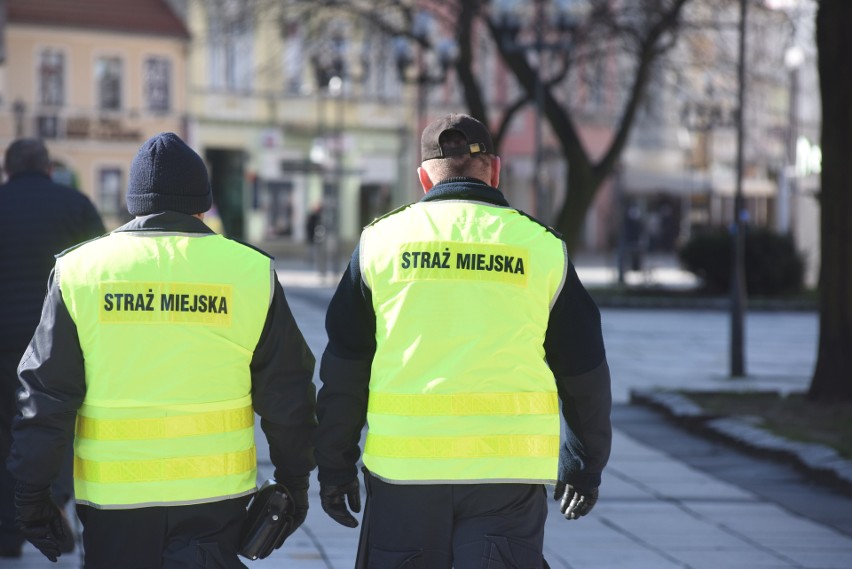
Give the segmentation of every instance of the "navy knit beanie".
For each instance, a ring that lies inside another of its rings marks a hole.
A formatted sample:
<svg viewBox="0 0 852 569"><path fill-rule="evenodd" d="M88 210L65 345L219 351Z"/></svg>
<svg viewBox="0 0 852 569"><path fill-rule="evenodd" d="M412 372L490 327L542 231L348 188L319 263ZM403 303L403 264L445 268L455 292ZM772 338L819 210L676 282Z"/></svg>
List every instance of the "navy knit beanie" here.
<svg viewBox="0 0 852 569"><path fill-rule="evenodd" d="M212 206L212 193L206 167L201 157L173 133L161 133L144 142L133 161L130 170L127 198L127 209L130 214L138 216L151 214L167 210L176 211L188 214L196 214L206 212Z"/></svg>

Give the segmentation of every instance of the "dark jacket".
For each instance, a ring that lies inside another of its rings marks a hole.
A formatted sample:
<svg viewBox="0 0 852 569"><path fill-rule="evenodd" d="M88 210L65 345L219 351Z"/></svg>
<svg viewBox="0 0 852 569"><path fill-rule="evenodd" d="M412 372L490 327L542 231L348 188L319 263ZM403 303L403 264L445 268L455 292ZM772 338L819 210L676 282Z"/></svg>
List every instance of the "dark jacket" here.
<svg viewBox="0 0 852 569"><path fill-rule="evenodd" d="M0 185L0 323L0 351L22 355L38 323L45 294L45 282L55 262L54 255L78 243L105 233L104 225L90 200L79 191L54 183L47 174L34 172L15 175L6 184Z"/></svg>
<svg viewBox="0 0 852 569"><path fill-rule="evenodd" d="M47 485L55 478L66 447L73 439L76 414L86 394L84 363L75 325L63 300L61 292L51 272L45 309L32 341L28 347L18 372L26 388L19 391L19 413L13 423L14 442L7 465L14 478L38 485ZM262 333L251 359L252 402L255 411L261 418L261 426L269 442L271 460L276 469L275 478L289 487L306 487L308 475L315 465L312 444L315 425L315 389L312 379L315 360L294 319L280 284L276 281L275 288ZM133 220L114 231L160 231L168 233L213 233L203 222L192 216L174 212L165 212Z"/></svg>
<svg viewBox="0 0 852 569"><path fill-rule="evenodd" d="M560 455L560 479L585 490L599 486L601 473L608 460L611 446L611 389L598 308L581 283L574 267L569 265L566 282L551 311L544 344L547 361L555 377L567 431ZM360 456L359 439L366 417L371 364L376 348L376 325L370 289L363 282L360 271L359 252L357 248L329 306L325 324L329 340L321 362L320 375L323 385L318 396L317 413L320 422L315 441L320 482L342 486L356 477L356 464ZM508 207L508 203L499 191L479 181L464 178L449 180L433 187L420 201L455 200L470 200Z"/></svg>

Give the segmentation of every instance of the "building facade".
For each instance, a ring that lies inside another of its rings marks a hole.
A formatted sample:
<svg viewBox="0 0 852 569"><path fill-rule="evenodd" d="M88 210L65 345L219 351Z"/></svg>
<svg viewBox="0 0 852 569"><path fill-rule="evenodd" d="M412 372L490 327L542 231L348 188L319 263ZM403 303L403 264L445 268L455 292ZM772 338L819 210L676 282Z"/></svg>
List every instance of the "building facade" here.
<svg viewBox="0 0 852 569"><path fill-rule="evenodd" d="M404 200L400 189L407 174L410 131L405 129L413 110L398 83L384 75L394 64L381 58L392 51L380 43L389 40L332 13L303 18L280 3L187 0L172 3L190 30L188 89L189 139L209 164L215 205L225 233L249 241L274 252L303 252L313 239L309 232L310 214L321 211L321 233L318 238L335 271L364 225Z"/></svg>
<svg viewBox="0 0 852 569"><path fill-rule="evenodd" d="M169 131L186 135L186 58L189 33L164 0L6 0L5 56L0 80L0 146L4 150L15 137L37 137L45 140L54 163L54 178L80 190L92 198L108 227L121 224L128 216L124 203L130 163L144 140L160 132Z"/></svg>

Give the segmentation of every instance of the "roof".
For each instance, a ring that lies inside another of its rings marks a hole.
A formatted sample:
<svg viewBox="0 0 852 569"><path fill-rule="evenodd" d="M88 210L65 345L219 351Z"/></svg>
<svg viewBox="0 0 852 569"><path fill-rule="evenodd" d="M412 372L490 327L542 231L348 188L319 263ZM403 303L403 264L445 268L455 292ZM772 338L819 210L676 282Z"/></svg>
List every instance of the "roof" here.
<svg viewBox="0 0 852 569"><path fill-rule="evenodd" d="M7 20L11 23L22 23L49 26L73 27L132 33L171 36L188 39L190 36L186 26L165 0L7 0Z"/></svg>

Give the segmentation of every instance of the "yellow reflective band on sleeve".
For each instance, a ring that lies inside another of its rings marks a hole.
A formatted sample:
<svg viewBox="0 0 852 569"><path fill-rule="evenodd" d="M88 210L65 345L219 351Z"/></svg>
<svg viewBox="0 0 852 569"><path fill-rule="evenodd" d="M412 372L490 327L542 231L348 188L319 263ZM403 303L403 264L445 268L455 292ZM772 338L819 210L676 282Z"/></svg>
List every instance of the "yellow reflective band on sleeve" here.
<svg viewBox="0 0 852 569"><path fill-rule="evenodd" d="M227 327L231 325L231 310L234 304L233 285L195 283L114 281L99 283L99 322L104 323L161 323L168 322L201 324L211 326Z"/></svg>
<svg viewBox="0 0 852 569"><path fill-rule="evenodd" d="M364 453L375 457L397 458L424 458L447 459L459 458L534 457L552 457L558 455L560 440L559 436L541 435L500 435L476 437L402 437L368 434Z"/></svg>
<svg viewBox="0 0 852 569"><path fill-rule="evenodd" d="M394 280L399 281L432 280L448 279L498 282L520 286L526 286L528 273L530 269L530 252L525 248L495 243L467 243L448 241L430 241L426 242L410 242L401 244L394 260Z"/></svg>
<svg viewBox="0 0 852 569"><path fill-rule="evenodd" d="M165 439L230 432L252 427L254 423L253 409L251 405L237 409L223 410L187 415L138 419L98 419L78 414L77 437L100 440L142 440Z"/></svg>
<svg viewBox="0 0 852 569"><path fill-rule="evenodd" d="M392 394L377 392L369 394L368 412L376 414L414 416L526 415L536 415L553 414L558 412L557 394L553 392L452 394Z"/></svg>
<svg viewBox="0 0 852 569"><path fill-rule="evenodd" d="M243 473L253 470L256 465L256 451L253 447L242 451L217 455L133 461L106 461L102 462L82 459L76 456L74 468L75 478L96 483L115 483L156 482L217 477Z"/></svg>

